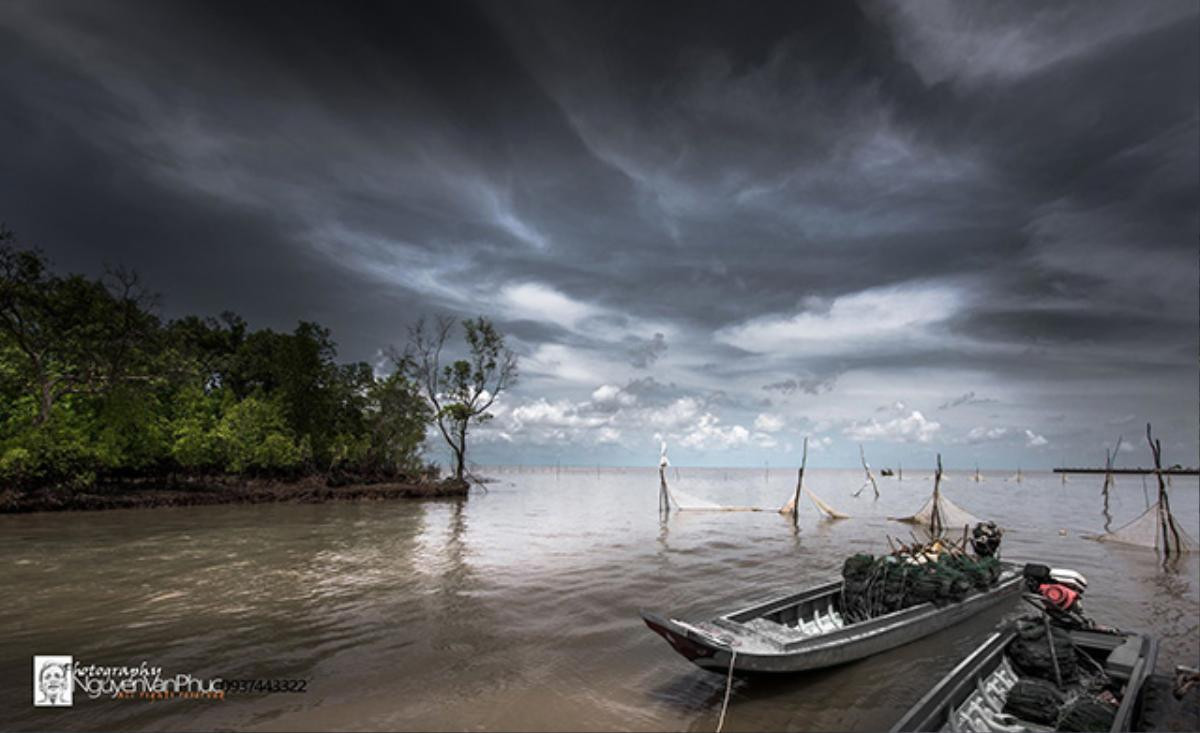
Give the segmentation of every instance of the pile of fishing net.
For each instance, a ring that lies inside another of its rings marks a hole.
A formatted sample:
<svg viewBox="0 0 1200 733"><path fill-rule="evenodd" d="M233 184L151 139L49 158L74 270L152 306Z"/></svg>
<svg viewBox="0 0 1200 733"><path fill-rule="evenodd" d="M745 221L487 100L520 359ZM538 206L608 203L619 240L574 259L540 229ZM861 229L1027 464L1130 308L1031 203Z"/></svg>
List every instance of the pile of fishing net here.
<svg viewBox="0 0 1200 733"><path fill-rule="evenodd" d="M1005 650L1008 659L1019 678L1007 694L1003 711L1021 720L1060 731L1109 731L1116 717L1119 701L1110 689L1112 682L1094 660L1076 649L1068 632L1056 626L1050 626L1049 644L1047 638L1047 624L1039 619L1023 619L1016 622L1017 635ZM1090 666L1082 665L1083 660L1091 662Z"/></svg>
<svg viewBox="0 0 1200 733"><path fill-rule="evenodd" d="M860 621L924 603L939 605L961 601L972 592L987 590L997 584L1001 569L999 561L991 557L972 557L958 552L939 552L935 550L915 553L904 552L878 557L867 554L856 554L845 561L843 567L843 614L849 621Z"/></svg>
<svg viewBox="0 0 1200 733"><path fill-rule="evenodd" d="M1010 644L1006 651L1015 668L1020 674L1052 682L1056 681L1055 663L1058 668L1058 675L1064 683L1076 682L1079 678L1077 653L1068 632L1056 626L1050 626L1053 651L1047 642L1045 624L1039 621L1021 621L1017 623L1017 636Z"/></svg>

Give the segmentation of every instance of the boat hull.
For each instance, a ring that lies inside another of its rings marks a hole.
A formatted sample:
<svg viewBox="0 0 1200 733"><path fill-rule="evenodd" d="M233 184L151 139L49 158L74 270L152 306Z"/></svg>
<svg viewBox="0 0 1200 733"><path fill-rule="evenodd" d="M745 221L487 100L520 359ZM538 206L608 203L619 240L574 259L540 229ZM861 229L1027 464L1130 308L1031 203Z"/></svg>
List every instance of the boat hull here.
<svg viewBox="0 0 1200 733"><path fill-rule="evenodd" d="M838 630L789 643L774 643L755 634L740 622L774 605L784 605L806 595L816 596L840 594L841 582L834 582L805 593L786 597L718 618L702 627L646 611L640 613L648 627L665 638L678 653L702 668L721 673L728 671L732 660L734 671L745 673L793 673L839 665L868 657L914 641L958 623L1020 593L1024 583L1018 573L1007 572L997 587L972 595L960 602L938 607L931 604L923 604L865 621L844 626Z"/></svg>
<svg viewBox="0 0 1200 733"><path fill-rule="evenodd" d="M947 718L974 693L1002 663L1005 649L1017 634L1011 630L994 633L944 677L911 708L891 729L891 733L914 731L938 731L956 727ZM1158 644L1154 638L1138 634L1105 634L1092 631L1071 631L1072 640L1080 648L1106 654L1130 641L1138 647L1128 671L1106 670L1121 677L1127 691L1115 715L1110 732L1140 730L1144 699L1157 660Z"/></svg>

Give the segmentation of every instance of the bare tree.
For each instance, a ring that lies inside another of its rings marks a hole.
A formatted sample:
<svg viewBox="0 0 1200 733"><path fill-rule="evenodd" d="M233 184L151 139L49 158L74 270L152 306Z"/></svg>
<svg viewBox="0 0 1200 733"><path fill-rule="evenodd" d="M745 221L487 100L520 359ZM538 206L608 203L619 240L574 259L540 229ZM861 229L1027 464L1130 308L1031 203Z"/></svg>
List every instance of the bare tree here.
<svg viewBox="0 0 1200 733"><path fill-rule="evenodd" d="M488 411L499 395L515 383L517 376L517 357L505 344L503 336L487 318L481 317L463 321L468 352L467 358L442 365L442 353L455 323L453 319L445 317L438 318L431 328L423 318L410 329L408 347L402 355L392 354L392 359L421 389L433 407L435 424L453 453L455 479L463 480L467 448L467 438L470 426L485 423L493 417Z"/></svg>

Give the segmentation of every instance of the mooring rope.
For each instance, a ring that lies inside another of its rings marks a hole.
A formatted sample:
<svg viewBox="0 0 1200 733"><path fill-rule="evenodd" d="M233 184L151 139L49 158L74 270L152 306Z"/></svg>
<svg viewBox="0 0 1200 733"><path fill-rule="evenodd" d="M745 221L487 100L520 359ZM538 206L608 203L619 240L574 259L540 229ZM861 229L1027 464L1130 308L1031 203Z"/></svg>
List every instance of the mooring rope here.
<svg viewBox="0 0 1200 733"><path fill-rule="evenodd" d="M734 668L734 664L736 659L736 649L731 646L731 658L727 678L727 682L722 706L716 733L721 733L731 692L732 676Z"/></svg>

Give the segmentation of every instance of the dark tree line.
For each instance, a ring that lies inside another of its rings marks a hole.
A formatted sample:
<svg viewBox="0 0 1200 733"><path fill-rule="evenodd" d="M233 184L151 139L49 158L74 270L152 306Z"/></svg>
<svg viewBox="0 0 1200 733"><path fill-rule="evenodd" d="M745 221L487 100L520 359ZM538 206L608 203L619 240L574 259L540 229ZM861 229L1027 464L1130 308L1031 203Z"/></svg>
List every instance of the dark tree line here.
<svg viewBox="0 0 1200 733"><path fill-rule="evenodd" d="M422 370L420 348L394 352L395 372L381 377L366 362L339 363L331 331L315 323L300 322L291 333L250 329L242 318L228 311L217 318L186 317L165 322L156 315L154 299L131 272L115 271L100 279L56 274L38 252L19 248L12 233L0 227L0 487L85 486L104 480L175 475L229 474L263 476L337 475L352 481L412 477L425 472L421 450L428 425L437 424L451 446L458 477L465 460L467 425L486 419L486 405L515 378L515 360L487 319L466 322L470 358L441 367L433 380ZM439 322L439 351L451 327Z"/></svg>

